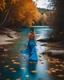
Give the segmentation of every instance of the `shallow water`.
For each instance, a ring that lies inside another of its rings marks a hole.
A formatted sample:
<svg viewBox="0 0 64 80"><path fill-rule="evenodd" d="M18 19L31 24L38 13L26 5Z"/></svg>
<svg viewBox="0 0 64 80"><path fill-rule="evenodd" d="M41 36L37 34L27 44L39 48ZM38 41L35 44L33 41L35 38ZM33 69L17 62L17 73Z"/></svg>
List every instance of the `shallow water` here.
<svg viewBox="0 0 64 80"><path fill-rule="evenodd" d="M16 43L9 45L12 47L11 50L10 50L6 52L1 52L0 59L0 80L4 80L8 79L13 80L22 80L20 79L25 80L61 80L59 79L63 78L64 74L63 76L64 73L61 71L63 71L62 69L64 68L63 65L64 67L64 62L60 61L61 60L56 60L54 57L53 61L51 57L50 59L50 57L41 55L40 53L45 52L48 48L49 50L49 47L41 46L43 44L47 44L47 42L41 43L42 42L37 42L37 46L36 46L38 58L39 58L38 62L34 63L36 62L29 61L28 56L25 55L21 53L20 52L21 49L25 49L27 44L27 37L29 30L29 28L22 28L18 31L20 31L20 36L22 37L15 42ZM42 38L42 39L50 37L49 36L49 35L53 30L45 26L41 27L34 27L35 31L37 36L36 37L37 40ZM49 70L50 68L54 68L53 69L53 72ZM54 71L55 69L58 71ZM62 68L61 69L61 70L58 69ZM59 73L60 71L60 75Z"/></svg>

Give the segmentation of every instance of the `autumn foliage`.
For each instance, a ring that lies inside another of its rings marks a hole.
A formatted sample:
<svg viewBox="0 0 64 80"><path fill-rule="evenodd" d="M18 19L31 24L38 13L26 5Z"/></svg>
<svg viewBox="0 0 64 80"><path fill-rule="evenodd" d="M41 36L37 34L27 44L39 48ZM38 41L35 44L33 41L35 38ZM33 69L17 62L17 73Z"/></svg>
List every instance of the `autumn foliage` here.
<svg viewBox="0 0 64 80"><path fill-rule="evenodd" d="M5 0L0 0L0 10L4 10L2 9L5 8L5 4L6 6Z"/></svg>
<svg viewBox="0 0 64 80"><path fill-rule="evenodd" d="M40 12L39 14L37 7L36 9L36 6L32 0L0 0L0 10L3 10L5 7L5 11L7 11L8 12L9 10L9 16L8 14L9 19L8 22L13 23L17 22L17 21L21 23L23 27L24 26L30 26L39 20L40 16Z"/></svg>

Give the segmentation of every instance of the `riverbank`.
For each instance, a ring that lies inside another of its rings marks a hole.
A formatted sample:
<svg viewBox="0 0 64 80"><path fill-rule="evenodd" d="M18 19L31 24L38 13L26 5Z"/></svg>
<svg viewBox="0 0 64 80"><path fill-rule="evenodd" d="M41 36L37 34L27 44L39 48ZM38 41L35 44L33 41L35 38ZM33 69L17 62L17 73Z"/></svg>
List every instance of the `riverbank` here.
<svg viewBox="0 0 64 80"><path fill-rule="evenodd" d="M41 54L43 54L54 57L62 58L63 57L64 59L64 41L60 41L56 42L52 42L47 44L44 44L44 46L51 48L46 51Z"/></svg>
<svg viewBox="0 0 64 80"><path fill-rule="evenodd" d="M14 43L15 41L16 40L20 37L19 34L20 33L11 29L5 28L1 28L0 31L0 51L1 49L1 48L9 50L8 49L11 47L9 45Z"/></svg>

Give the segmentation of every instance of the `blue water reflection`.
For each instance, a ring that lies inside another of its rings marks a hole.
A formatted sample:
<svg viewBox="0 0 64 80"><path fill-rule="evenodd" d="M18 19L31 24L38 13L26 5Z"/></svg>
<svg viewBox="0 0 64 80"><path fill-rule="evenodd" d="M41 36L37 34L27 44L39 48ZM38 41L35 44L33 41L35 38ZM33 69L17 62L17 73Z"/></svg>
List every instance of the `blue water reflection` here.
<svg viewBox="0 0 64 80"><path fill-rule="evenodd" d="M39 61L35 63L31 63L28 59L28 56L25 55L21 53L20 52L21 49L25 49L27 44L28 37L27 36L30 28L22 28L19 30L21 38L14 44L12 45L13 47L13 49L9 51L8 52L9 56L10 54L10 59L7 64L10 66L8 67L13 67L16 71L17 72L12 72L8 69L10 68L5 68L3 67L2 75L3 73L2 78L4 80L7 78L10 78L12 80L16 80L17 78L21 78L23 80L51 80L51 76L44 70L48 69L49 65L48 67L48 63L42 55L41 57L39 58L43 60L42 61L44 62L42 65L40 60L38 60ZM36 34L36 38L37 40L42 38L42 39L50 37L49 36L49 34L54 30L51 29L47 26L41 26L39 27L34 27ZM47 44L47 42L42 43L37 41L37 47L36 45L37 53L38 55L48 49L49 48L41 45ZM20 63L19 65L13 64L11 61L11 55L12 55L15 54L15 56L19 56L19 58L18 59L12 58L15 59L17 61L21 62ZM37 71L34 73L32 72Z"/></svg>

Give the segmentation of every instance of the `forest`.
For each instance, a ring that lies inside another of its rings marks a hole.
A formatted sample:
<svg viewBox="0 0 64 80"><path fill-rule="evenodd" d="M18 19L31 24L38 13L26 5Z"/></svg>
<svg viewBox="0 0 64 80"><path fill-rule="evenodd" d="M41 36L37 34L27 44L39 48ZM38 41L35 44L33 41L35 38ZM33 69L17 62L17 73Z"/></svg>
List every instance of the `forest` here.
<svg viewBox="0 0 64 80"><path fill-rule="evenodd" d="M0 0L0 17L1 15L0 22L0 27L3 26L7 25L6 26L12 25L10 26L14 25L19 27L22 26L30 26L34 24L40 19L41 15L36 7L36 6L32 0L22 0L24 1L20 0Z"/></svg>

